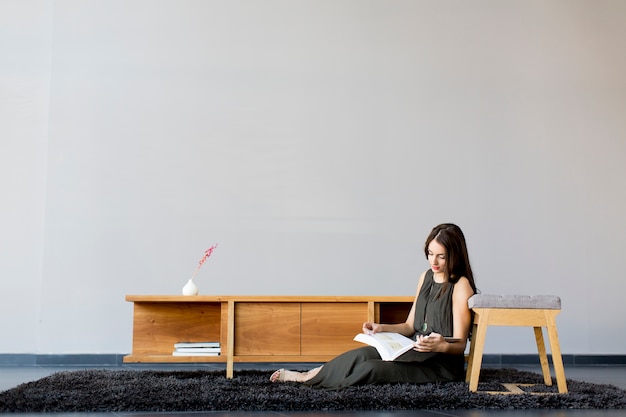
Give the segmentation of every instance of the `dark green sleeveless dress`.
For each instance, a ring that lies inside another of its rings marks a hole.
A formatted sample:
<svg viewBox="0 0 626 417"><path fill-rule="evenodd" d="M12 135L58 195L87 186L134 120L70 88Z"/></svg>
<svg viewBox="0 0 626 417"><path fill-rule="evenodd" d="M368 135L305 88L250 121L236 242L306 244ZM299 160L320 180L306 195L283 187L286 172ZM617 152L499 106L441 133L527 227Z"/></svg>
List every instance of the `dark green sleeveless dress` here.
<svg viewBox="0 0 626 417"><path fill-rule="evenodd" d="M432 352L419 352L411 350L402 355L394 361L383 361L375 348L367 346L343 353L325 364L315 377L304 383L316 388L339 389L355 385L393 383L426 383L440 381L459 381L464 379L464 354L455 355ZM446 285L434 282L432 270L428 270L417 300L414 319L415 334L414 339L420 334L435 332L445 336L453 336L452 299L454 284ZM443 287L443 294L439 295Z"/></svg>

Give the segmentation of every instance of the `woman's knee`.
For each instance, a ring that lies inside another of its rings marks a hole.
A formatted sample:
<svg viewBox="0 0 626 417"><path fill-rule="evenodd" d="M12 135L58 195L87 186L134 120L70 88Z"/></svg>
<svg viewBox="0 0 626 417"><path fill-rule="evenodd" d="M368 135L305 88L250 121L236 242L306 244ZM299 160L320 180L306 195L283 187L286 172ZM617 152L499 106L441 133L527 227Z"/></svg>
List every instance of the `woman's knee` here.
<svg viewBox="0 0 626 417"><path fill-rule="evenodd" d="M366 383L374 383L380 381L385 374L385 367L387 363L379 358L366 360L360 363L355 370L355 374L360 375L364 378Z"/></svg>
<svg viewBox="0 0 626 417"><path fill-rule="evenodd" d="M373 347L369 346L365 346L365 347L358 348L354 350L355 354L364 361L372 360L381 359L379 354L377 350Z"/></svg>

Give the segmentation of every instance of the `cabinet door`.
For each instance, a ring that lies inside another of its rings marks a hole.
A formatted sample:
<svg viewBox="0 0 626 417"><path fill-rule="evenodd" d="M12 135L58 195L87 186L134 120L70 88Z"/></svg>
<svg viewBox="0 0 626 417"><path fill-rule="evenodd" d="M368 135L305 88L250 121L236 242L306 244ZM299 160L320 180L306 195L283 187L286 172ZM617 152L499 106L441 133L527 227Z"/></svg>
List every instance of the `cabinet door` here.
<svg viewBox="0 0 626 417"><path fill-rule="evenodd" d="M248 355L300 355L300 303L278 303L264 302L260 303L248 302L237 302L235 306L235 323L234 354L239 356Z"/></svg>
<svg viewBox="0 0 626 417"><path fill-rule="evenodd" d="M332 303L302 303L302 355L336 355L364 345L353 341L354 336L362 330L362 325L367 319L367 303L347 303L336 302Z"/></svg>

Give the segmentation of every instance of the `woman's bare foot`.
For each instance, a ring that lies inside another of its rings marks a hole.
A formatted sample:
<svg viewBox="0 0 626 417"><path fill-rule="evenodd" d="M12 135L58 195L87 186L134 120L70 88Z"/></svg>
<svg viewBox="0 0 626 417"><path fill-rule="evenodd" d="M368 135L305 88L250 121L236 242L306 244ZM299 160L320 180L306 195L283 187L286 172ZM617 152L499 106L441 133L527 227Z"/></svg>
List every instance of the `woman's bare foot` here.
<svg viewBox="0 0 626 417"><path fill-rule="evenodd" d="M306 377L304 373L294 371L290 371L285 369L279 369L273 373L270 377L270 382L304 382Z"/></svg>
<svg viewBox="0 0 626 417"><path fill-rule="evenodd" d="M321 366L305 372L290 371L285 369L280 369L274 372L270 377L270 382L305 382L313 378L318 373L321 368Z"/></svg>

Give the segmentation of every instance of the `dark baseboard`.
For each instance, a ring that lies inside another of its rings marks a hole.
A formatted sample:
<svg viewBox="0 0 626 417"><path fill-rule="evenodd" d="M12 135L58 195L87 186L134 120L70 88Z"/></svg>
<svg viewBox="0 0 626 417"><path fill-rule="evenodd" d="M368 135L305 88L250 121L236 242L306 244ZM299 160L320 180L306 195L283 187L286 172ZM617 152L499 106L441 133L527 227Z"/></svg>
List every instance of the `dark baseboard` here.
<svg viewBox="0 0 626 417"><path fill-rule="evenodd" d="M122 366L124 354L0 354L0 366ZM626 365L626 355L596 355L574 354L564 354L563 359L564 366L592 366L615 365ZM507 354L485 354L483 358L483 364L487 366L507 366L530 365L539 365L538 354L523 354L519 355ZM222 365L216 363L210 365Z"/></svg>
<svg viewBox="0 0 626 417"><path fill-rule="evenodd" d="M22 366L115 366L122 365L124 354L0 354L0 366L12 366L10 365Z"/></svg>
<svg viewBox="0 0 626 417"><path fill-rule="evenodd" d="M563 354L562 359L565 366L586 366L626 365L626 355L596 355L574 354ZM510 366L523 365L537 365L540 363L538 354L522 354L518 355L510 354L485 354L483 358L483 364L488 365ZM550 364L553 364L551 355L548 355Z"/></svg>

